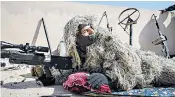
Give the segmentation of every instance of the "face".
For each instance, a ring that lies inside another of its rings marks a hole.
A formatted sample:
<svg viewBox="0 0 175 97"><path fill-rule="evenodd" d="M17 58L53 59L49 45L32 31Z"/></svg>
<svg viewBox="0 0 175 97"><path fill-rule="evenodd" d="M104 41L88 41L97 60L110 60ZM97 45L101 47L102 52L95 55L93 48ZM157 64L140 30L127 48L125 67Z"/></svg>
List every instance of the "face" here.
<svg viewBox="0 0 175 97"><path fill-rule="evenodd" d="M81 28L81 33L82 34L78 35L78 40L79 38L78 44L81 46L88 46L92 44L93 42L94 44L95 36L94 38L95 33L94 35L94 30L89 26L85 26L82 30Z"/></svg>
<svg viewBox="0 0 175 97"><path fill-rule="evenodd" d="M85 26L82 30L81 28L81 34L84 36L88 36L92 34L94 34L94 30L89 26Z"/></svg>

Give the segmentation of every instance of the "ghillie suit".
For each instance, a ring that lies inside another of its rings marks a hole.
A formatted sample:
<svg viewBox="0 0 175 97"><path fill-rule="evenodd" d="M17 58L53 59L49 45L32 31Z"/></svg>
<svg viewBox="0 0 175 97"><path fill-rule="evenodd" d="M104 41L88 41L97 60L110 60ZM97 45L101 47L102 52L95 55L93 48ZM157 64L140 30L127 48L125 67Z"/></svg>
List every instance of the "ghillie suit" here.
<svg viewBox="0 0 175 97"><path fill-rule="evenodd" d="M79 67L77 71L81 70L80 65L83 65L84 70L87 71L97 72L101 72L105 74L115 83L114 85L118 88L122 89L123 90L127 90L132 89L137 86L140 88L147 87L151 85L153 82L160 83L167 85L171 85L175 84L175 61L173 60L164 58L160 56L155 55L153 52L147 52L139 50L136 49L125 43L121 42L121 41L118 37L110 35L110 33L105 29L100 27L96 28L96 41L91 45L86 47L87 51L86 62L83 64L81 64L80 58L77 52L76 47L76 35L78 31L77 30L78 25L84 23L90 23L94 24L96 23L96 19L92 16L76 16L67 23L64 30L64 37L66 44L68 55L73 56L73 60L74 62L73 66L75 67ZM62 76L60 75L56 77L57 82L58 84L62 84L66 79L68 75L75 71L65 71L63 75ZM98 71L93 71L93 70L97 70Z"/></svg>
<svg viewBox="0 0 175 97"><path fill-rule="evenodd" d="M77 70L64 70L62 76L58 71L53 68L52 69L51 71L53 76L55 76L56 80L56 84L61 84L65 82L68 76L74 72L75 72L80 69L81 64L81 60L77 50L76 47L76 42L77 38L76 36L78 32L78 25L81 24L85 24L83 23L87 24L87 23L91 24L95 24L97 18L95 16L87 15L85 16L77 16L73 17L70 21L68 21L64 28L63 40L64 40L66 44L66 48L67 54L68 55L73 57L73 67ZM59 55L60 48L58 44L58 49L57 47L58 52L54 51L56 52L53 52Z"/></svg>

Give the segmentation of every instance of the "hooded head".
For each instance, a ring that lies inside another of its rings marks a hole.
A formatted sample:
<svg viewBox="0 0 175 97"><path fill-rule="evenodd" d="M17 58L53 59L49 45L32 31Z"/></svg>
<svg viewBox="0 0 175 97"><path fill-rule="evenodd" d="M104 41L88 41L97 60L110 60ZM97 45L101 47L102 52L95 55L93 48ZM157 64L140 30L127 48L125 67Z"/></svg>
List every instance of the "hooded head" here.
<svg viewBox="0 0 175 97"><path fill-rule="evenodd" d="M74 17L69 21L68 22L65 26L64 29L64 39L66 44L66 48L67 54L68 55L73 57L73 67L78 66L76 65L80 66L81 62L78 54L76 48L77 36L80 30L78 29L81 29L85 27L86 26L88 25L86 24L97 24L96 21L97 23L97 18L95 16L87 15L85 16L76 16ZM80 27L80 24L84 24L82 25Z"/></svg>
<svg viewBox="0 0 175 97"><path fill-rule="evenodd" d="M94 43L96 39L96 31L95 33L93 26L92 28L91 24L79 24L78 26L77 41L76 40L77 45L84 47L88 46Z"/></svg>

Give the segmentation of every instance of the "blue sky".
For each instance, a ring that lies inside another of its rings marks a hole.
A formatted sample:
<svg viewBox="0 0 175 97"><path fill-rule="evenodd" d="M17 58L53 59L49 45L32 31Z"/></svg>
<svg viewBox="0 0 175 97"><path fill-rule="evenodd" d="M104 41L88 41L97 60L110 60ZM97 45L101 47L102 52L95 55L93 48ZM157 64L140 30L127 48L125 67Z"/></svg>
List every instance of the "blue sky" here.
<svg viewBox="0 0 175 97"><path fill-rule="evenodd" d="M144 9L157 10L163 9L169 7L171 5L175 4L175 1L75 1L77 2L90 4L94 4L107 5L112 6L127 7L142 8Z"/></svg>

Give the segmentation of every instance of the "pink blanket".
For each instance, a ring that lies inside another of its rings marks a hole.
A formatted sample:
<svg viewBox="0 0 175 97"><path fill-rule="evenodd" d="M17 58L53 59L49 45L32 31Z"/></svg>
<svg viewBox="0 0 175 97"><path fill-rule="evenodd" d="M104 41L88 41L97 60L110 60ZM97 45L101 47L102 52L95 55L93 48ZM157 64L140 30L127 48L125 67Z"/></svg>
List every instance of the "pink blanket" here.
<svg viewBox="0 0 175 97"><path fill-rule="evenodd" d="M77 73L76 73L69 75L67 80L63 83L63 87L68 90L74 92L83 92L92 91L102 93L111 93L111 91L108 85L102 85L98 88L100 89L93 89L89 83L88 84L87 77L91 75L88 73L83 72L79 72Z"/></svg>

